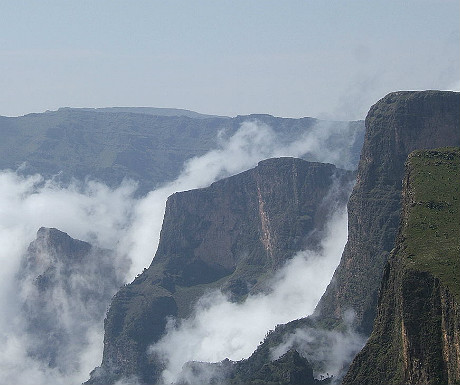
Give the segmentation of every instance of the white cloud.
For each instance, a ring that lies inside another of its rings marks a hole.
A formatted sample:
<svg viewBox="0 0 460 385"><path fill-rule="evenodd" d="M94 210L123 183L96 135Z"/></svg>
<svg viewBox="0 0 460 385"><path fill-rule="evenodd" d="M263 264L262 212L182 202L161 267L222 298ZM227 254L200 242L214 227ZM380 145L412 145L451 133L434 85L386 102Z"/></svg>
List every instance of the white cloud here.
<svg viewBox="0 0 460 385"><path fill-rule="evenodd" d="M0 175L0 257L2 264L0 275L0 337L3 348L0 354L0 383L41 384L77 384L85 380L89 372L101 358L103 329L102 324L103 310L97 309L98 304L91 301L84 301L77 296L70 296L62 287L64 277L57 274L58 281L53 290L39 294L33 280L35 276L27 275L18 280L17 276L23 256L29 244L35 237L37 231L41 226L56 227L78 238L90 240L97 245L108 247L114 244L129 221L129 212L133 202L134 185L127 181L114 191L99 183L74 183L64 188L39 176L22 177L11 171L2 171ZM50 317L55 323L56 332L65 332L67 340L66 346L61 349L56 369L48 368L41 360L32 358L27 354L42 342L39 337L27 332L28 323L21 308L25 305L32 307L42 305L42 314ZM96 282L91 269L103 260L97 260L94 265L86 264L81 267L79 274L72 274L66 284L75 289L95 289L99 283L101 290L108 290L107 301L118 287ZM126 275L126 265L122 257L114 257L109 264L125 269L119 273ZM50 258L44 254L41 268L46 268ZM38 301L45 295L48 300L45 304Z"/></svg>

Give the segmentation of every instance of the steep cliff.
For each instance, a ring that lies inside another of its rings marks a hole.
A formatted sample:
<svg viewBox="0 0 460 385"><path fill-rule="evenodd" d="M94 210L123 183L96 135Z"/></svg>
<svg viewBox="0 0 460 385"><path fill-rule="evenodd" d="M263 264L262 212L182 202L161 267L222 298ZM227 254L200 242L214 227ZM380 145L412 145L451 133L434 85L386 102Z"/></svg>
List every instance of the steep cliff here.
<svg viewBox="0 0 460 385"><path fill-rule="evenodd" d="M147 355L147 347L159 339L165 329L167 316L182 318L187 317L196 301L206 290L221 289L237 301L244 299L248 294L266 290L265 282L285 261L304 248L318 248L321 235L327 220L339 204L344 204L348 197L350 183L355 179L352 172L340 170L330 164L312 163L292 158L278 158L260 162L256 168L217 182L207 188L177 193L168 198L159 246L152 264L130 284L121 289L113 299L105 323L104 353L102 365L93 372L89 383L111 383L122 377L137 376L140 382L155 383L158 379L162 368L152 355ZM335 192L332 202L328 200L332 188Z"/></svg>
<svg viewBox="0 0 460 385"><path fill-rule="evenodd" d="M401 184L404 174L404 163L409 153L417 149L460 145L460 93L433 91L421 91L419 92L397 92L389 94L372 106L366 118L366 133L358 170L357 182L354 188L348 204L349 219L348 224L349 231L348 240L340 263L329 286L317 307L316 313L325 323L333 326L339 324L344 312L351 308L356 314L357 327L368 336L371 332L376 309L378 289L387 259L393 247L399 223L401 188Z"/></svg>
<svg viewBox="0 0 460 385"><path fill-rule="evenodd" d="M305 208L300 211L290 207L298 207L299 183L292 183L300 174L289 167L273 167L272 175L266 184L260 183L264 168L275 161L262 162L256 169L215 184L208 189L176 194L169 199L158 252L150 268L116 295L105 323L106 332L102 367L93 372L90 383L110 383L122 377L137 375L144 382L156 382L161 368L145 351L149 344L159 338L166 324L165 316L186 317L190 312L192 303L208 288L223 288L237 300L249 293L263 289L264 277L291 253L283 254L283 250L295 250L307 241L314 247L318 239L310 230L322 224L315 219L321 217ZM401 185L406 157L413 149L460 144L460 94L451 92L425 91L421 92L397 92L388 95L371 108L366 121L366 136L359 166L357 183L349 202L349 237L341 262L313 317L293 322L270 333L266 343L273 342L269 351L283 345L287 350L294 345L302 355L310 354L317 362L313 363L318 374L329 368L323 363L332 360L319 357L327 353L326 347L339 341L339 350L345 346L350 356L346 358L331 350L331 359L341 363L334 367L333 375L342 374L362 344L354 329L368 336L371 331L377 304L377 293L387 259L395 241L399 221ZM249 360L230 365L248 373L245 378L231 371L236 383L257 379L257 373L267 362L264 343ZM197 209L188 198L194 196L207 210ZM314 336L313 343L300 339L306 334ZM284 194L283 190L296 191L293 198ZM174 213L178 220L169 221L167 217ZM278 195L284 199L269 199Z"/></svg>
<svg viewBox="0 0 460 385"><path fill-rule="evenodd" d="M124 272L128 266L119 265L111 252L93 246L89 243L74 239L65 233L53 228L40 228L37 233L37 237L30 245L22 261L17 277L21 310L20 315L24 321L29 344L27 353L45 365L62 373L68 373L78 369L78 361L75 357L80 355L90 341L87 334L94 325L102 322L105 314L107 303L121 285Z"/></svg>
<svg viewBox="0 0 460 385"><path fill-rule="evenodd" d="M377 316L372 334L366 345L353 362L343 384L420 384L435 385L460 383L460 188L460 148L448 148L428 151L416 151L408 157L403 188L403 210L398 240L386 267L381 288Z"/></svg>
<svg viewBox="0 0 460 385"><path fill-rule="evenodd" d="M394 245L400 218L402 180L404 176L404 163L408 155L413 149L460 144L460 94L452 92L431 91L397 92L389 94L372 106L366 119L366 133L358 170L357 181L348 204L348 240L339 265L325 293L321 299L312 317L301 319L276 328L253 354L249 361L240 361L237 371L258 371L269 357L266 350L295 348L312 363L315 375L328 372L339 378L345 374L355 354L362 348L366 337L370 335L377 306L378 291L388 257ZM244 383L244 376L239 383Z"/></svg>

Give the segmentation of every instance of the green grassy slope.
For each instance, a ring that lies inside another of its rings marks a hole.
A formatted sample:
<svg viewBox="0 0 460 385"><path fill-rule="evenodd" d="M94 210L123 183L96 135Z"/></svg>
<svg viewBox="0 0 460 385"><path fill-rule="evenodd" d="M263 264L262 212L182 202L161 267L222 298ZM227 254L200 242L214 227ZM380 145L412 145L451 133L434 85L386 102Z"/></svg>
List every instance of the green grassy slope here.
<svg viewBox="0 0 460 385"><path fill-rule="evenodd" d="M460 220L459 213L460 147L448 147L434 150L417 150L410 154L406 163L406 175L402 185L403 208L399 235L383 277L378 309L373 331L366 345L354 360L342 384L384 385L421 384L437 385L458 383L458 354L455 347L458 343L458 305L460 294Z"/></svg>
<svg viewBox="0 0 460 385"><path fill-rule="evenodd" d="M448 148L432 151L415 151L408 159L410 191L412 192L410 213L407 224L403 231L406 246L404 250L406 267L431 273L436 277L460 300L460 169L460 148Z"/></svg>

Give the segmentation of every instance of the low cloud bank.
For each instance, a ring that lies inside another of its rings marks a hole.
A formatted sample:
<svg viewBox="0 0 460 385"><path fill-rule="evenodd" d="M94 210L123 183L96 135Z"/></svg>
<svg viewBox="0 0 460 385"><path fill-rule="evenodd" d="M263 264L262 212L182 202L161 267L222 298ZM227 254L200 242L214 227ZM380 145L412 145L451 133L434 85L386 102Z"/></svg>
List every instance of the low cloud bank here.
<svg viewBox="0 0 460 385"><path fill-rule="evenodd" d="M72 320L75 314L66 310L76 308L84 319L89 310L83 302L73 302L62 290L51 313L62 316L56 318L57 327L69 334L68 349L75 352L69 364L52 368L43 361L28 354L37 342L26 332L27 324L24 314L24 304L33 299L35 288L25 281L19 288L16 280L24 254L40 227L53 227L68 233L71 237L89 242L96 246L113 250L113 263L124 282L128 282L150 264L158 243L166 199L171 193L206 186L219 179L254 167L258 161L275 156L287 156L306 157L312 160L335 163L343 167L349 166L349 154L354 138L338 135L333 127L317 125L310 132L289 140L279 138L269 126L254 121L243 123L238 131L229 137L222 134L218 148L185 163L183 171L176 180L163 186L140 199L135 199L136 182L124 181L117 189L111 189L103 184L91 181L75 181L65 187L52 180L44 180L40 175L22 176L12 171L0 171L0 259L2 266L0 273L0 338L3 348L0 354L0 383L40 384L78 384L86 380L90 371L101 362L103 333L102 322L87 321L84 330L73 331ZM331 222L337 224L335 240L330 246L324 245L324 249L337 247L337 252L322 258L305 253L292 261L274 281L275 290L266 298L250 298L241 308L228 302L224 296L214 293L200 302L195 319L185 321L182 327L200 335L200 324L208 317L210 327L215 329L205 340L198 356L214 361L222 356L243 357L263 338L263 334L274 325L309 313L322 293L338 261L346 235L346 215L342 212ZM212 323L220 312L232 312L239 319L246 312L251 315L244 321L251 330L250 336L242 336L232 327L224 338L229 340L218 349L213 345L219 329L225 330L228 326L221 315L219 323ZM314 266L325 273L323 279L311 272L286 280L283 275L298 274L305 265ZM270 303L276 303L281 319L274 315L263 315ZM188 360L191 341L180 360ZM304 286L309 287L307 297L303 291ZM177 359L171 359L171 365L176 365ZM125 263L126 257L131 265Z"/></svg>

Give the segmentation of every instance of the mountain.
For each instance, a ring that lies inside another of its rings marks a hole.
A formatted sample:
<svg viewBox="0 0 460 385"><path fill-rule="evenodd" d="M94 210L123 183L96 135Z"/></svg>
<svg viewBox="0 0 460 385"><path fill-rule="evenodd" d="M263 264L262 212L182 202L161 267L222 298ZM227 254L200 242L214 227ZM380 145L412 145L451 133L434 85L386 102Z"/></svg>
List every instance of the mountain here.
<svg viewBox="0 0 460 385"><path fill-rule="evenodd" d="M399 381L402 378L456 383L459 304L454 289L459 286L446 266L456 268L455 260L447 258L442 266L415 252L402 257L398 251L418 247L409 240L397 238L401 209L401 193L418 192L408 176L403 190L404 162L413 150L460 145L460 94L440 91L390 93L372 107L366 119L366 131L356 182L348 204L348 241L342 259L313 316L292 321L268 332L264 341L249 358L236 362L227 360L216 364L190 362L183 367L190 372L200 371L210 374L210 381L229 381L231 384L306 383L334 382L345 374L355 354L362 348L378 316L370 343L377 339L379 346L366 346L345 379L352 384L355 376L365 381L379 376L383 356L408 358L389 381ZM256 168L212 184L210 187L175 194L168 199L159 247L151 265L130 284L123 286L114 297L105 321L104 353L101 367L94 370L88 383L114 383L122 379L136 379L144 383L157 383L165 364L147 349L165 334L168 319L185 320L203 294L220 289L233 303L242 303L250 295L270 292L269 281L296 252L304 248L320 249L327 218L337 207L327 199L334 195L339 202L346 202L353 173L327 165L292 158L271 159L262 162ZM184 128L190 135L181 144L184 159L198 152L192 143L200 143L201 128L208 127L208 146L201 147L202 154L217 145L215 119L224 133L236 132L242 122L252 119L276 127L276 137L282 144L292 143L292 138L318 127L316 120L276 118L265 115L231 118L164 117L138 113L64 110L18 118L0 118L2 161L15 167L25 159L29 164L21 167L23 173L34 172L40 168L46 176L60 171L63 181L75 172L79 178L89 174L115 186L126 175L150 180L141 186L141 193L179 172L173 162L164 161L160 177L156 163L149 163L155 152L170 151L175 136ZM72 339L84 335L83 344L88 338L80 310L66 313L70 328L61 323L60 309L78 309L94 296L96 303L105 301L117 281L117 268L108 268L107 276L97 273L110 289L97 288L97 280L88 293L80 287L76 292L71 284L88 275L86 269L105 273L108 252L100 251L103 263L100 268L92 267L91 248L55 230L39 230L36 243L49 251L40 253L41 247L32 245L22 267L25 275L18 278L28 333L32 342L28 354L59 370L72 370L72 360L59 360L79 353L66 348L79 345ZM347 160L354 158L360 122L334 125L326 140L332 146L340 143L347 145ZM423 198L431 212L443 213L454 202L447 199ZM154 132L153 126L136 123L154 120L171 128ZM447 152L430 150L436 162L443 164ZM431 223L442 240L450 232L439 232L445 221ZM393 332L398 325L406 325L400 342ZM410 157L409 169L420 173L415 156ZM395 348L381 349L382 342L393 338ZM79 299L64 308L57 299ZM403 211L409 219L418 211ZM426 370L420 370L419 362L428 362ZM375 373L361 365L375 365ZM40 255L53 255L50 263ZM75 258L62 258L54 255L75 255ZM394 266L403 257L405 266ZM396 252L388 259L396 241ZM103 305L95 304L99 315Z"/></svg>
<svg viewBox="0 0 460 385"><path fill-rule="evenodd" d="M219 147L221 141L236 133L243 122L257 122L268 125L274 130L277 145L286 145L300 138L307 133L314 132L323 137L325 147L346 149L338 167L356 168L364 134L364 122L323 122L312 118L292 119L277 118L269 115L259 115L239 116L234 118L220 117L172 116L152 115L153 110L138 108L91 109L73 109L65 108L57 111L14 117L0 117L0 169L18 169L22 174L29 175L39 172L42 176L67 183L73 179L82 180L89 178L101 181L112 187L117 187L124 178L129 178L139 183L138 194L143 195L164 183L174 180L179 174L187 159L199 156ZM319 161L311 154L306 154L306 160Z"/></svg>
<svg viewBox="0 0 460 385"><path fill-rule="evenodd" d="M92 108L76 108L64 107L59 109L59 111L66 110L94 111L99 112L119 113L123 112L141 114L159 116L180 116L192 118L197 119L216 118L218 117L225 118L224 116L220 116L212 115L202 114L192 111L184 109L168 108L142 107L114 107Z"/></svg>
<svg viewBox="0 0 460 385"><path fill-rule="evenodd" d="M141 383L157 383L164 366L153 354L147 354L147 348L164 334L168 316L183 319L190 315L198 299L211 290L222 290L234 301L241 301L249 295L268 291L267 282L297 251L307 249L320 249L326 222L336 209L347 201L351 183L354 179L354 172L341 170L330 164L313 163L293 158L277 158L263 161L255 168L229 178L213 183L210 187L173 194L168 198L159 246L151 265L130 284L123 287L113 298L105 323L104 350L102 365L93 372L89 384L110 384L120 379L136 376ZM299 361L293 356L285 359L293 363Z"/></svg>
<svg viewBox="0 0 460 385"><path fill-rule="evenodd" d="M62 373L69 373L79 369L75 356L80 355L90 342L89 333L94 326L102 322L110 299L122 284L123 275L128 266L122 259L117 261L110 251L94 247L89 243L74 239L65 233L53 228L40 228L35 239L29 246L22 260L15 286L19 289L20 314L25 324L24 328L29 342L27 354L40 362L45 366L57 370Z"/></svg>
<svg viewBox="0 0 460 385"><path fill-rule="evenodd" d="M334 325L339 324L343 313L350 308L356 313L357 328L367 335L371 332L376 309L378 290L388 257L395 244L401 207L401 194L405 160L411 151L422 149L460 145L460 93L433 91L421 91L419 92L396 92L388 95L372 106L366 118L366 133L358 170L357 181L348 204L349 222L349 236L341 261L328 288L317 307L316 315L322 318L324 322Z"/></svg>
<svg viewBox="0 0 460 385"><path fill-rule="evenodd" d="M404 176L404 164L409 153L418 148L431 148L435 146L460 145L460 93L433 91L415 92L397 92L389 94L372 106L366 119L366 133L358 170L357 180L348 203L348 240L339 265L325 293L321 299L312 317L298 320L280 326L268 334L264 341L249 359L237 363L236 383L242 384L272 358L270 352L277 348L281 352L294 348L310 361L316 375L331 373L337 379L345 374L354 356L361 349L371 332L377 307L378 291L389 255L394 246L400 219L402 183Z"/></svg>
<svg viewBox="0 0 460 385"><path fill-rule="evenodd" d="M358 384L418 384L435 385L460 383L460 275L460 187L460 147L434 150L416 151L408 157L403 187L403 208L399 233L396 245L386 266L380 293L377 316L372 333L366 345L353 362L343 382L344 385Z"/></svg>

